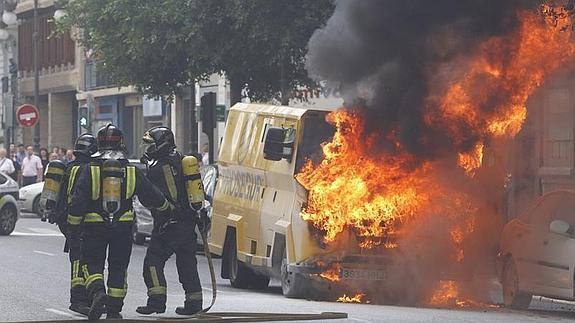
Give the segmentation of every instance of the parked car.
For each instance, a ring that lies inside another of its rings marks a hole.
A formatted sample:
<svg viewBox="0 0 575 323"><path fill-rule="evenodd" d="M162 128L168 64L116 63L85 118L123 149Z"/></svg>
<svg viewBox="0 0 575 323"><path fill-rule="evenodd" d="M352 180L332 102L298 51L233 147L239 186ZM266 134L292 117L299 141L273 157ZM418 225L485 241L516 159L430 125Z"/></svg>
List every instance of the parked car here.
<svg viewBox="0 0 575 323"><path fill-rule="evenodd" d="M134 222L133 233L133 242L140 245L145 243L147 237L151 236L153 228L153 219L150 211L141 204L137 198L134 198L134 202L133 206L136 214L136 221ZM209 202L207 207L208 215L211 219L211 203L213 199L218 172L216 165L209 165L200 167L201 174L207 201ZM202 245L201 237L196 227L196 231L198 238L198 243Z"/></svg>
<svg viewBox="0 0 575 323"><path fill-rule="evenodd" d="M21 212L29 212L34 213L41 217L43 211L41 207L40 200L40 196L45 182L41 182L33 184L20 188L18 204Z"/></svg>
<svg viewBox="0 0 575 323"><path fill-rule="evenodd" d="M524 309L528 308L533 295L538 295L567 300L574 300L575 290L574 272L575 262L575 191L559 190L543 195L525 213L509 222L504 228L500 241L500 251L497 258L497 269L500 281L503 287L503 297L505 306L516 309Z"/></svg>
<svg viewBox="0 0 575 323"><path fill-rule="evenodd" d="M18 197L19 193L18 188L18 184L11 178L1 173L0 174L0 235L8 235L12 233L15 227L17 221L20 215L20 212L18 206Z"/></svg>

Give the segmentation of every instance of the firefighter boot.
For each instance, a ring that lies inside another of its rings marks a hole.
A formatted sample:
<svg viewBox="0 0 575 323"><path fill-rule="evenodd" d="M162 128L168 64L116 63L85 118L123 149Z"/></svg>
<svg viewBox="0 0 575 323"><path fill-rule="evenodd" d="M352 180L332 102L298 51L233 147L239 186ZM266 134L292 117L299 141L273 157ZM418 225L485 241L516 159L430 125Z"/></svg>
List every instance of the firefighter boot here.
<svg viewBox="0 0 575 323"><path fill-rule="evenodd" d="M136 312L140 314L147 315L153 314L155 313L160 314L165 312L166 306L164 305L162 306L160 305L149 304L145 306L139 306L136 310Z"/></svg>
<svg viewBox="0 0 575 323"><path fill-rule="evenodd" d="M194 300L192 301L185 301L184 306L182 307L177 307L175 311L177 314L182 315L193 315L201 311L202 309L202 301L200 300Z"/></svg>
<svg viewBox="0 0 575 323"><path fill-rule="evenodd" d="M111 312L106 314L106 320L119 320L123 319L122 315L118 312Z"/></svg>
<svg viewBox="0 0 575 323"><path fill-rule="evenodd" d="M84 303L72 303L69 307L70 310L77 313L81 314L87 317L90 310L90 306Z"/></svg>
<svg viewBox="0 0 575 323"><path fill-rule="evenodd" d="M105 309L105 306L107 302L107 296L105 292L104 291L100 291L94 296L92 304L88 314L88 319L92 321L100 319Z"/></svg>

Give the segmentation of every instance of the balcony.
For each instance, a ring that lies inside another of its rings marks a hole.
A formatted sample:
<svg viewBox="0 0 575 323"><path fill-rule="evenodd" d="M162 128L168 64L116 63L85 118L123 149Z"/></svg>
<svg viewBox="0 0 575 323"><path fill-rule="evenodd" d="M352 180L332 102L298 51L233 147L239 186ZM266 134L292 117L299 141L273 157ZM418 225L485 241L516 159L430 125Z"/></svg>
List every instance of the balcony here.
<svg viewBox="0 0 575 323"><path fill-rule="evenodd" d="M114 83L109 75L104 71L103 66L104 63L101 61L92 61L90 62L86 62L85 67L85 81L84 83L86 91L95 90L99 89L113 87L117 85Z"/></svg>

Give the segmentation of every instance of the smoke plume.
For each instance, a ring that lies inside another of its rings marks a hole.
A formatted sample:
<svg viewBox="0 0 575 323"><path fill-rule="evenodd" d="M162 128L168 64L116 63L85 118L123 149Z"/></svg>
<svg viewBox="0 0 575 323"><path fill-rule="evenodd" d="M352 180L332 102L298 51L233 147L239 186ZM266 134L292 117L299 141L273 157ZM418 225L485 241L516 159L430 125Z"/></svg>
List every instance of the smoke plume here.
<svg viewBox="0 0 575 323"><path fill-rule="evenodd" d="M516 14L522 9L535 9L539 1L501 0L364 0L360 1L338 1L335 12L324 28L316 31L309 42L308 71L313 78L327 81L332 86L340 88L347 105L369 107L369 121L366 125L366 135L381 134L381 147L385 147L385 135L393 131L405 149L413 154L428 158L437 158L458 151L468 151L480 138L481 134L470 128L462 141L453 141L440 125L424 123L424 115L438 108L433 96L442 95L450 80L461 76L468 56L477 50L477 46L487 39L511 33L518 25ZM495 113L493 103L480 106L484 115ZM503 49L511 58L517 44L510 43L508 47ZM497 93L493 93L493 100L498 100Z"/></svg>

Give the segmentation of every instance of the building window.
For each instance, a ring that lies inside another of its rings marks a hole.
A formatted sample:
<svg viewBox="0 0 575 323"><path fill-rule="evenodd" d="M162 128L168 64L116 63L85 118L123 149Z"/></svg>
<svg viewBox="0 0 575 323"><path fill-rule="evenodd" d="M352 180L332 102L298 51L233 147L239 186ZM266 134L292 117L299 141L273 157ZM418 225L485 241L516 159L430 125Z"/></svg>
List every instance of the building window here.
<svg viewBox="0 0 575 323"><path fill-rule="evenodd" d="M38 50L39 68L41 69L68 64L74 64L75 56L75 43L71 38L69 32L66 32L62 35L58 37L54 36L55 26L53 21L51 21L52 13L39 15L39 46ZM34 22L33 18L28 17L18 26L18 56L19 62L18 67L20 71L30 72L33 71L33 34Z"/></svg>

